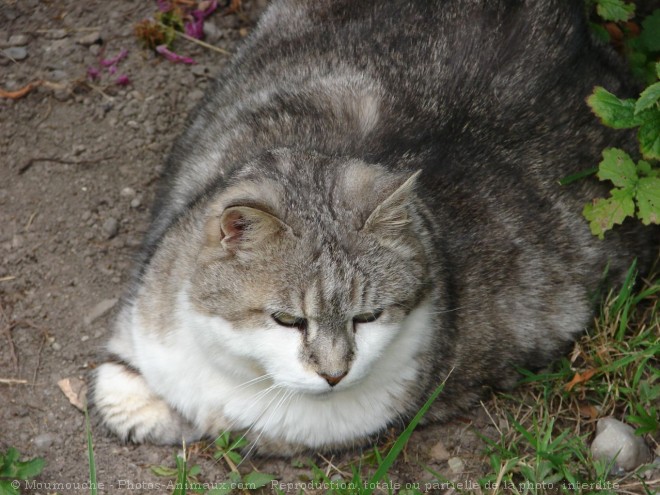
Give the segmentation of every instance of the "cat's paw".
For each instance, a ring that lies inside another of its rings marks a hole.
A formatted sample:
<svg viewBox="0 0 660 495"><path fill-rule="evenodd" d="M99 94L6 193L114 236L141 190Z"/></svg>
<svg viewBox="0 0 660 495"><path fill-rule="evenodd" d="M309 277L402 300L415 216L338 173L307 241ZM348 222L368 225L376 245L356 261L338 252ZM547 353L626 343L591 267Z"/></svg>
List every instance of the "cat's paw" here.
<svg viewBox="0 0 660 495"><path fill-rule="evenodd" d="M178 444L184 439L188 442L199 439L199 435L191 425L151 390L141 374L121 364L112 362L103 364L96 369L92 401L97 414L104 425L123 440L139 443L146 442L161 444Z"/></svg>

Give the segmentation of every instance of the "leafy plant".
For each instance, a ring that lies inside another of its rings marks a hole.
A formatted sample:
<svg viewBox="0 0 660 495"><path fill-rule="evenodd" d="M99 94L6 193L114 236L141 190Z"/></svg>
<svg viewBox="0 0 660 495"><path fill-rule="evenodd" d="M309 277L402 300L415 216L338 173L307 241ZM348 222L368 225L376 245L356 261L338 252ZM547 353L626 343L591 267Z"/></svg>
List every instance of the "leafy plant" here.
<svg viewBox="0 0 660 495"><path fill-rule="evenodd" d="M591 232L603 240L606 232L629 217L638 218L646 225L660 224L660 170L656 162L660 157L660 80L660 62L654 64L654 82L641 92L637 99L621 99L601 87L596 87L593 93L586 101L604 125L617 129L638 129L637 138L643 159L636 162L623 150L610 148L603 151L603 160L599 165L597 177L601 180L610 180L614 186L608 198L597 198L583 208L583 215L589 221ZM646 59L651 49L660 49L660 8L643 22L643 30L635 43L650 48L645 52L641 50L636 51ZM597 0L597 12L607 20L626 20L634 11L634 5L627 8L621 0ZM657 28L654 34L647 33Z"/></svg>
<svg viewBox="0 0 660 495"><path fill-rule="evenodd" d="M595 0L597 14L604 20L609 21L626 21L633 17L635 10L635 5L627 3L622 0Z"/></svg>
<svg viewBox="0 0 660 495"><path fill-rule="evenodd" d="M590 228L592 233L602 239L606 231L611 229L616 224L621 224L627 217L637 217L646 225L660 223L660 169L652 167L648 161L640 160L636 165L631 157L624 151L616 148L608 148L603 153L603 160L600 164L597 175L600 180L610 180L614 186L608 198L598 198L584 207L583 215L590 223ZM660 122L658 129L660 131Z"/></svg>
<svg viewBox="0 0 660 495"><path fill-rule="evenodd" d="M0 454L0 495L16 495L20 494L20 481L28 480L40 474L46 462L41 458L37 458L27 461L19 461L20 455L18 450L14 447L10 447L5 454Z"/></svg>

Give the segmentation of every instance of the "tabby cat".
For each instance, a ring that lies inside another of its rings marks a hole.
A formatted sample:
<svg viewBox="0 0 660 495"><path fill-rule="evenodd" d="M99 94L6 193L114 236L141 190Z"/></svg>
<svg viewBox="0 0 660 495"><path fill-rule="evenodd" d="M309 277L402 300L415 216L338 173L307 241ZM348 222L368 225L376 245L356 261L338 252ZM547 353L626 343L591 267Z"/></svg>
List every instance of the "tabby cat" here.
<svg viewBox="0 0 660 495"><path fill-rule="evenodd" d="M592 236L580 213L586 201L604 193L595 179L560 187L557 179L595 165L606 145L626 146L621 137L602 127L583 102L597 83L618 94L631 93L617 59L590 39L581 2L558 0L464 0L426 1L281 0L271 3L253 34L208 91L173 148L134 281L123 306L105 361L95 374L94 403L102 422L122 439L138 442L175 443L230 431L244 432L260 452L285 454L308 450L331 450L369 442L387 427L404 425L447 376L446 387L426 417L440 421L469 411L487 387L508 387L516 381L515 367L540 367L558 356L591 321L594 297L606 264L614 278L653 247L642 231L626 225L601 241Z"/></svg>

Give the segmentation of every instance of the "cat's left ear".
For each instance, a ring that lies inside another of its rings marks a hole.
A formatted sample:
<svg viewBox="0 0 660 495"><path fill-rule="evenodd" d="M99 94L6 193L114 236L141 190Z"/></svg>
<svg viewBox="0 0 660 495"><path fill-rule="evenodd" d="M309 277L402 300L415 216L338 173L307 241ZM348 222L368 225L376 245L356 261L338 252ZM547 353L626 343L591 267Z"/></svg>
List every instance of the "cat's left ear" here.
<svg viewBox="0 0 660 495"><path fill-rule="evenodd" d="M401 233L402 229L406 227L411 221L410 214L410 202L413 195L417 180L421 173L421 169L413 174L391 194L375 208L366 221L361 231L378 233L382 235L395 236Z"/></svg>
<svg viewBox="0 0 660 495"><path fill-rule="evenodd" d="M239 206L228 206L220 216L215 216L209 219L205 227L205 244L209 247L222 247L230 251L235 251L240 249L247 250L255 248L279 233L289 230L288 226L265 209L258 206Z"/></svg>

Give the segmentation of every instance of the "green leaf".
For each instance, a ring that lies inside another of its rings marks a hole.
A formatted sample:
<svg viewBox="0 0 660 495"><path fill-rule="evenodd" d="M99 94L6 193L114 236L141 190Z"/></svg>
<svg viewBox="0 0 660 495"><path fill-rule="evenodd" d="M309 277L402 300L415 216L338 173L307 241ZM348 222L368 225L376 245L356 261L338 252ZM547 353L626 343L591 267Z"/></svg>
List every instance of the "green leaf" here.
<svg viewBox="0 0 660 495"><path fill-rule="evenodd" d="M652 111L652 118L650 118L641 125L638 131L638 138L640 146L640 150L644 158L660 160L660 110Z"/></svg>
<svg viewBox="0 0 660 495"><path fill-rule="evenodd" d="M242 456L238 453L234 451L229 451L224 454L235 464L240 464L242 461Z"/></svg>
<svg viewBox="0 0 660 495"><path fill-rule="evenodd" d="M173 468L166 467L166 466L159 465L157 466L150 466L151 471L156 475L158 476L165 477L173 477L177 474L177 470Z"/></svg>
<svg viewBox="0 0 660 495"><path fill-rule="evenodd" d="M660 82L657 82L647 87L641 94L635 105L635 115L644 110L654 106L660 99Z"/></svg>
<svg viewBox="0 0 660 495"><path fill-rule="evenodd" d="M10 481L8 480L0 480L0 495L20 495L20 492L12 486Z"/></svg>
<svg viewBox="0 0 660 495"><path fill-rule="evenodd" d="M657 77L660 78L660 62L658 62L657 64L656 62L655 68Z"/></svg>
<svg viewBox="0 0 660 495"><path fill-rule="evenodd" d="M635 209L633 199L633 191L630 189L613 189L610 198L599 198L584 206L583 213L584 217L588 220L592 234L596 235L602 240L606 231L611 229L616 224L620 224L629 216L634 215Z"/></svg>
<svg viewBox="0 0 660 495"><path fill-rule="evenodd" d="M248 489L252 490L260 488L268 485L271 481L275 479L275 476L270 474L257 472L251 472L243 477L243 483L249 485Z"/></svg>
<svg viewBox="0 0 660 495"><path fill-rule="evenodd" d="M656 177L645 177L640 179L637 186L636 195L638 210L638 216L645 225L660 223L660 178Z"/></svg>
<svg viewBox="0 0 660 495"><path fill-rule="evenodd" d="M642 160L641 159L638 163L636 168L638 177L639 176L653 176L654 172L649 162Z"/></svg>
<svg viewBox="0 0 660 495"><path fill-rule="evenodd" d="M45 463L44 459L40 458L36 458L30 461L20 462L16 463L16 478L25 480L36 476L40 474L44 467Z"/></svg>
<svg viewBox="0 0 660 495"><path fill-rule="evenodd" d="M619 21L627 21L634 15L635 5L626 3L621 0L597 0L597 12L600 17L605 20L618 22Z"/></svg>
<svg viewBox="0 0 660 495"><path fill-rule="evenodd" d="M609 33L602 25L595 23L590 23L589 27L591 32L595 37L595 38L604 43L608 43L611 41L611 37Z"/></svg>
<svg viewBox="0 0 660 495"><path fill-rule="evenodd" d="M636 167L633 161L625 151L617 148L609 148L603 151L603 159L599 165L599 171L597 175L601 181L610 180L615 186L623 188L633 188L637 181Z"/></svg>
<svg viewBox="0 0 660 495"><path fill-rule="evenodd" d="M631 99L622 100L601 87L596 87L592 95L587 98L587 103L601 120L603 124L615 128L630 128L638 126L643 122L642 119L635 115L635 100Z"/></svg>
<svg viewBox="0 0 660 495"><path fill-rule="evenodd" d="M646 17L642 23L642 30L639 37L641 42L643 43L648 52L653 52L660 51L660 9L656 9L650 15ZM660 72L657 76L660 77Z"/></svg>

